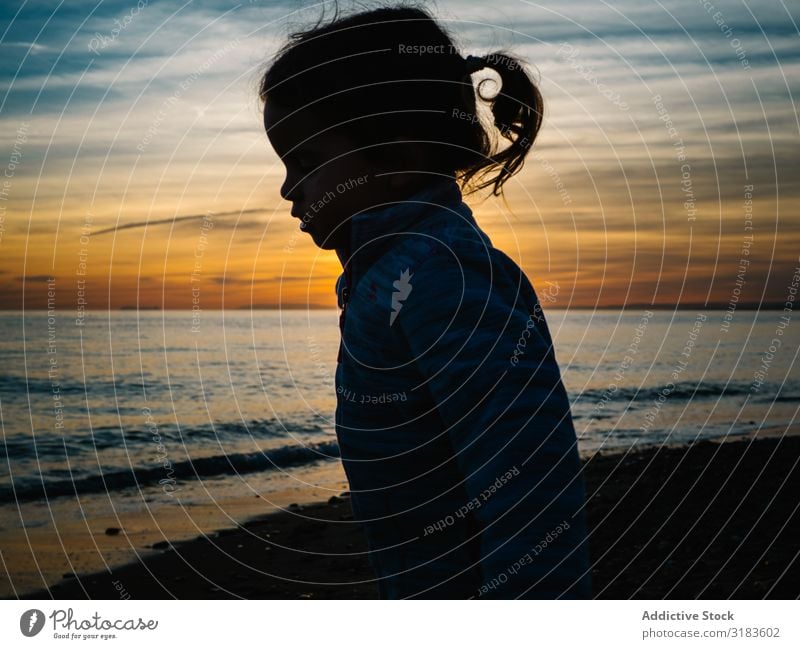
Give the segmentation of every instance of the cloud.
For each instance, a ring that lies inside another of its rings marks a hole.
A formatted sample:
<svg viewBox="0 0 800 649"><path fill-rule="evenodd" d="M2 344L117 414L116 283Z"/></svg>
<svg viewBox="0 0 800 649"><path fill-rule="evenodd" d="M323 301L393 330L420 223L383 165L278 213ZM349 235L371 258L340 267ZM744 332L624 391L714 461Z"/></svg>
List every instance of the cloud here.
<svg viewBox="0 0 800 649"><path fill-rule="evenodd" d="M288 275L282 276L279 275L266 277L245 277L224 275L226 276L216 276L210 278L212 282L221 285L240 285L249 286L255 284L277 284L289 282L303 282L307 283L331 280L335 280L336 276L292 276Z"/></svg>
<svg viewBox="0 0 800 649"><path fill-rule="evenodd" d="M25 282L38 283L45 283L53 279L53 275L30 275L26 276L18 276L14 279Z"/></svg>
<svg viewBox="0 0 800 649"><path fill-rule="evenodd" d="M93 236L125 230L163 225L170 225L182 222L191 221L202 221L207 219L213 222L215 228L219 226L214 219L247 214L264 213L269 210L266 208L251 208L253 209L227 211L225 212L185 215L168 218L128 223L123 224L102 229L92 233ZM250 224L255 226L255 221Z"/></svg>

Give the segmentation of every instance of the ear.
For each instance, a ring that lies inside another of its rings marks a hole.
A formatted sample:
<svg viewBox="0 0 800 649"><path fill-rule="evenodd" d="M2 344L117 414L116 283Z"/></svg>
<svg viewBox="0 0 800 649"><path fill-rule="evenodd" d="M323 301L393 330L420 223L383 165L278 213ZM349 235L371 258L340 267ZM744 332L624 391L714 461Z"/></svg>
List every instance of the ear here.
<svg viewBox="0 0 800 649"><path fill-rule="evenodd" d="M380 165L387 172L397 171L401 172L421 169L421 162L419 158L419 147L413 142L409 142L404 138L398 137L386 141L385 145L378 148L374 151L376 164ZM392 174L393 184L398 186L405 183L406 174Z"/></svg>
<svg viewBox="0 0 800 649"><path fill-rule="evenodd" d="M403 165L397 158L398 146L385 141L380 144L363 149L361 152L372 173L376 175L376 181L380 180L380 183L387 189L391 190L399 186L398 175L401 176L404 174L396 174L391 172L403 169Z"/></svg>

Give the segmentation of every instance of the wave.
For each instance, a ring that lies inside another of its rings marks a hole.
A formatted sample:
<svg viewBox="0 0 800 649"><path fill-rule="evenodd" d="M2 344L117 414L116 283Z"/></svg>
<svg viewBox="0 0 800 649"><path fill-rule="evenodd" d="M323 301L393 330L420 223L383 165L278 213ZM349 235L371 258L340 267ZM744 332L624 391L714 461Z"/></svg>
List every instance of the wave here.
<svg viewBox="0 0 800 649"><path fill-rule="evenodd" d="M94 453L108 449L117 449L131 447L142 447L159 440L165 444L193 445L198 443L272 439L288 438L292 435L305 437L330 433L311 418L298 415L287 421L272 419L251 420L247 422L217 422L178 428L173 425L159 425L155 431L143 428L97 427L88 432L73 432L58 437L49 432L33 436L27 433L6 436L0 443L0 459L24 460L29 459L46 460L72 458L82 453Z"/></svg>
<svg viewBox="0 0 800 649"><path fill-rule="evenodd" d="M664 392L668 384L653 386L618 386L614 391L610 387L587 389L575 398L575 404L585 400L592 401L610 400L616 402L651 401L664 394L670 398L705 399L753 394L753 400L761 402L800 400L796 385L789 386L776 383L764 384L755 392L750 381L710 382L697 384L689 381L675 383L672 391ZM789 390L794 394L784 394Z"/></svg>
<svg viewBox="0 0 800 649"><path fill-rule="evenodd" d="M0 488L0 503L11 503L113 491L131 487L143 488L170 484L174 486L179 480L192 480L217 476L243 474L267 470L279 470L337 458L341 455L337 442L321 442L305 446L291 445L260 452L219 455L178 462L172 465L147 468L131 468L127 470L116 470L76 479L43 480L30 478L22 479L10 486Z"/></svg>
<svg viewBox="0 0 800 649"><path fill-rule="evenodd" d="M157 394L165 394L176 393L189 388L174 379L170 382L152 379L143 381L141 377L134 379L124 376L118 376L108 379L93 378L85 383L77 379L63 376L55 381L40 376L0 375L0 394L15 396L50 396L55 392L64 395L85 395L114 397L125 399L133 397L143 399L146 393L150 398Z"/></svg>

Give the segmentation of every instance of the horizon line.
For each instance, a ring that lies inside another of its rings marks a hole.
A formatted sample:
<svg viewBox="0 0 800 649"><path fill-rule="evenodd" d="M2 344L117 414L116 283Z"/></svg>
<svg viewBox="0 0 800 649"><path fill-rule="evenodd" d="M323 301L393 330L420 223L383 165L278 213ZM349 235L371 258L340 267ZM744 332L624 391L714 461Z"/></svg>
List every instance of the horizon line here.
<svg viewBox="0 0 800 649"><path fill-rule="evenodd" d="M623 305L591 305L547 306L543 304L542 306L551 310L611 310L646 309L666 311L671 310L693 310L702 309L718 311L725 311L730 310L727 304L712 304L690 303L682 305L647 304L636 303ZM255 311L318 310L340 310L337 306L308 305L296 306L284 306L246 305L234 307L202 309L204 312L211 311L242 311L251 310ZM119 311L192 311L192 307L169 307L125 305L120 307L104 308L88 308L83 310L94 312ZM784 311L784 302L754 303L737 304L736 310L758 311L773 310ZM0 307L0 312L48 311L48 307L33 307L26 309Z"/></svg>

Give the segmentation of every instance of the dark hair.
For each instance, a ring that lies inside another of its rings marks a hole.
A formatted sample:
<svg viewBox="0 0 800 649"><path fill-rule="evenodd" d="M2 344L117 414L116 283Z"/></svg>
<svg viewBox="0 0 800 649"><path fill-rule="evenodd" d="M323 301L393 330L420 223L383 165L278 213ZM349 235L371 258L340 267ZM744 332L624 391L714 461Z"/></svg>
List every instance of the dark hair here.
<svg viewBox="0 0 800 649"><path fill-rule="evenodd" d="M310 110L325 128L342 129L360 146L371 147L386 143L412 142L421 162L419 168L432 172L455 175L470 192L493 185L492 193L500 196L504 182L521 168L541 125L543 109L542 96L520 60L503 50L479 57L463 57L445 30L424 9L409 5L395 5L339 17L338 12L324 25L321 18L311 29L290 33L288 42L278 51L261 78L259 90L261 101L273 100L291 110ZM502 86L494 97L484 97L479 90L489 79L483 79L477 86L477 96L490 105L494 125L511 145L495 152L496 137L482 126L476 107L476 92L470 73L485 66L498 72Z"/></svg>

